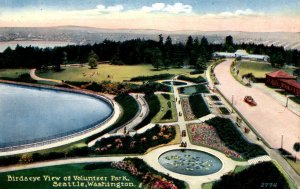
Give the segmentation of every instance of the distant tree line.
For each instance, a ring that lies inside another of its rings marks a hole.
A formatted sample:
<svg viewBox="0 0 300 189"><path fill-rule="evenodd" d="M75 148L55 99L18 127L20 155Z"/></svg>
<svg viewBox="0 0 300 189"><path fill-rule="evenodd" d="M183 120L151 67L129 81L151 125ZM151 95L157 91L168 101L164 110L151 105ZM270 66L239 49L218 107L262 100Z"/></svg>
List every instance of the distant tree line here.
<svg viewBox="0 0 300 189"><path fill-rule="evenodd" d="M184 65L191 65L200 70L206 69L206 63L212 59L212 53L216 51L224 51L233 52L239 49L244 49L253 54L265 54L270 56L270 60L273 66L281 67L286 64L297 66L299 67L300 63L300 52L297 50L286 50L282 47L269 46L253 44L235 44L231 36L226 37L224 44L213 44L208 42L207 38L203 37L200 39L189 36L185 43L173 42L169 35L166 39L160 34L157 41L152 40L136 39L119 42L105 40L101 43L96 43L92 45L70 45L63 47L48 48L28 47L17 46L14 51L9 47L2 53L0 53L0 68L37 68L42 69L51 66L56 70L60 70L62 65L76 63L89 63L91 67L95 67L95 61L109 61L113 64L120 65L152 64L155 69L174 67L181 67Z"/></svg>

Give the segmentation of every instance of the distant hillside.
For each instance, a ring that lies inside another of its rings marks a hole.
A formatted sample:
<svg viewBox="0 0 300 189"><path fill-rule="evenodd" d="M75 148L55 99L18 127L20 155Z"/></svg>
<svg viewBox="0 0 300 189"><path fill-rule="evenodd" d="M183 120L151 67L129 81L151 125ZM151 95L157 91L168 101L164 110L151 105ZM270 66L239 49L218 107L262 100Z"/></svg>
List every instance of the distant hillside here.
<svg viewBox="0 0 300 189"><path fill-rule="evenodd" d="M30 41L34 40L51 41L61 41L78 44L93 44L99 42L101 42L106 39L117 41L121 41L139 38L157 40L159 34L163 34L166 38L169 34L172 38L173 42L185 42L188 36L199 37L206 36L211 43L223 43L224 39L227 35L232 35L234 39L235 43L250 43L270 45L278 46L282 46L287 49L300 49L300 33L274 32L249 32L227 31L171 31L149 30L112 29L105 29L88 27L68 26L58 26L60 27L38 28L0 28L0 42L11 41Z"/></svg>

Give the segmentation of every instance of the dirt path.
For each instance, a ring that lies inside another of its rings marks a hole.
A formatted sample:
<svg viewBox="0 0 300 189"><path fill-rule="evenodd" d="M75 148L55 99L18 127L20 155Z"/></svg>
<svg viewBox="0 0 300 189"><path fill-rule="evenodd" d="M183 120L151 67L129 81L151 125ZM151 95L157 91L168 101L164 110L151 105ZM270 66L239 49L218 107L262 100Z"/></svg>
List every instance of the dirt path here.
<svg viewBox="0 0 300 189"><path fill-rule="evenodd" d="M38 77L35 73L36 71L36 69L31 69L30 71L30 75L32 79L36 80L45 81L49 81L54 82L60 84L64 83L60 80L50 79Z"/></svg>
<svg viewBox="0 0 300 189"><path fill-rule="evenodd" d="M290 152L294 154L293 146L295 142L299 142L300 132L300 118L296 115L283 106L270 96L260 91L259 89L246 87L237 82L230 74L230 66L233 60L227 60L215 67L215 73L220 83L217 87L223 94L226 98L231 100L233 97L233 104L240 112L250 123L255 129L266 141L272 148L281 148L281 139L283 135L283 148ZM252 107L247 104L243 100L246 95L252 96L257 103L257 106Z"/></svg>

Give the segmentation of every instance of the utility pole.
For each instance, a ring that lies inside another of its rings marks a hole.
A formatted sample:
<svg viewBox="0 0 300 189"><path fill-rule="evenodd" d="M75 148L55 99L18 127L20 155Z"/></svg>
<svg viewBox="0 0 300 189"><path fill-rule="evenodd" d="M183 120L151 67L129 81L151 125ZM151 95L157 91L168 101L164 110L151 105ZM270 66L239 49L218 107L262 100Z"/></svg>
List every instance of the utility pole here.
<svg viewBox="0 0 300 189"><path fill-rule="evenodd" d="M233 105L234 101L234 95L232 95L232 103L231 101L232 108L232 112L233 114L233 109L234 103Z"/></svg>
<svg viewBox="0 0 300 189"><path fill-rule="evenodd" d="M283 135L281 135L281 149L283 149Z"/></svg>

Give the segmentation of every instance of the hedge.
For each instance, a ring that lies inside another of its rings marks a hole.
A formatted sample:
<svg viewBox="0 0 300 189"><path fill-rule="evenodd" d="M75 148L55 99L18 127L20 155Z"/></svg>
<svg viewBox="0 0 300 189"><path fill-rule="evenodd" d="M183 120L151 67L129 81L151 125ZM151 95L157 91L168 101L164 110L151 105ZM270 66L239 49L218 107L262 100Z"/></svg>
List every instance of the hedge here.
<svg viewBox="0 0 300 189"><path fill-rule="evenodd" d="M210 111L205 102L203 98L200 94L196 94L198 95L193 95L189 96L189 102L192 110L194 114L197 118L200 118L209 114L210 114Z"/></svg>
<svg viewBox="0 0 300 189"><path fill-rule="evenodd" d="M265 155L267 154L264 149L260 146L259 145L248 142L237 129L231 120L229 119L219 117L215 117L211 119L206 121L207 124L213 126L216 130L220 139L224 142L226 146L240 154L245 159L250 159L258 156Z"/></svg>

